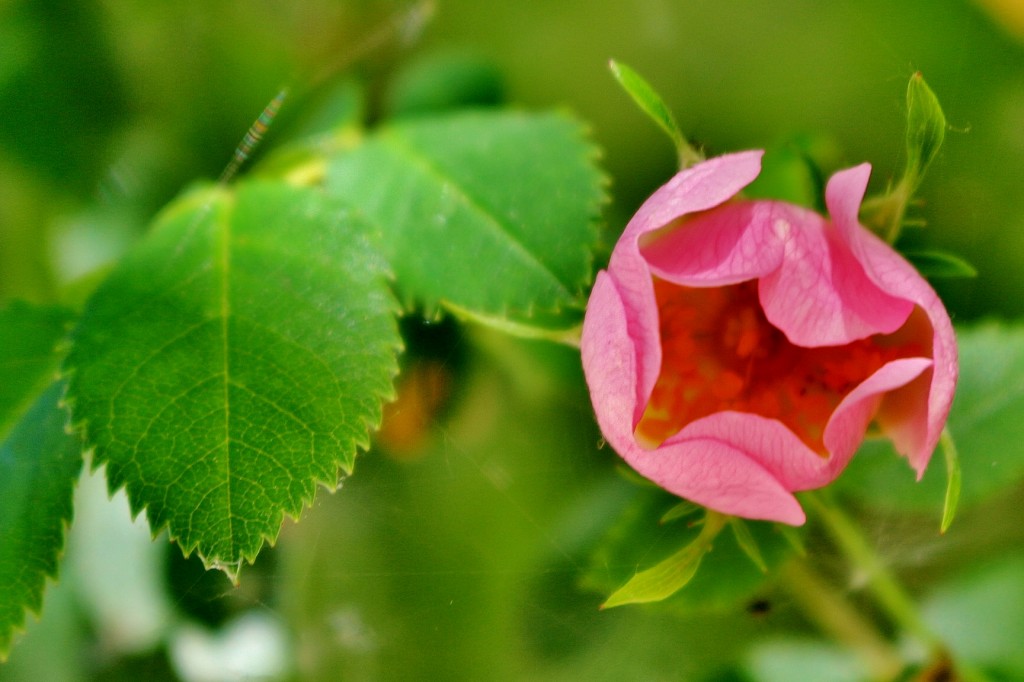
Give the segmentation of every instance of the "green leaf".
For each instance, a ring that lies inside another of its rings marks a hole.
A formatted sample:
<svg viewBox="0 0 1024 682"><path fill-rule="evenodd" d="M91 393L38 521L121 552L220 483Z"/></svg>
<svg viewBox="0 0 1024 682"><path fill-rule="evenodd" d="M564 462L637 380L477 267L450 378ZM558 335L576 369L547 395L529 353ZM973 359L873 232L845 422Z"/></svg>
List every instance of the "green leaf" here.
<svg viewBox="0 0 1024 682"><path fill-rule="evenodd" d="M601 608L608 608L628 604L661 601L671 596L688 584L696 574L702 559L711 549L711 541L724 525L725 519L709 511L709 515L698 538L658 564L639 572L605 601Z"/></svg>
<svg viewBox="0 0 1024 682"><path fill-rule="evenodd" d="M906 142L907 163L905 171L906 181L914 188L918 185L928 166L937 154L945 136L946 120L937 98L925 81L921 73L917 72L910 79L907 92L907 119Z"/></svg>
<svg viewBox="0 0 1024 682"><path fill-rule="evenodd" d="M578 512L597 517L605 531L602 536L593 540L595 547L590 554L582 583L586 589L609 594L634 577L638 566L651 566L653 557L669 556L679 551L680 546L696 541L702 529L688 526L684 523L664 524L658 522L669 510L679 507L679 498L653 487L640 487L621 480L632 488L617 493L622 501L610 507L605 501L601 510L590 508ZM740 547L735 534L720 535L714 543L714 549L701 559L701 569L691 579L687 586L662 603L659 607L680 614L728 611L750 599L768 578ZM749 521L745 525L769 570L795 553L790 541L800 542L784 534L790 530L796 535L800 530L779 524Z"/></svg>
<svg viewBox="0 0 1024 682"><path fill-rule="evenodd" d="M947 484L940 530L943 534L947 531L955 517L959 502L962 486L962 475L958 453L954 442L948 430L944 430L940 440L940 446L945 456L947 473Z"/></svg>
<svg viewBox="0 0 1024 682"><path fill-rule="evenodd" d="M55 306L38 306L16 301L0 309L0 418L0 433L8 433L29 408L43 390L57 379L60 357L55 349L66 333L71 320L71 311Z"/></svg>
<svg viewBox="0 0 1024 682"><path fill-rule="evenodd" d="M405 306L421 304L430 310L443 306L483 322L510 321L533 327L566 329L579 323L591 274L591 252L596 240L595 222L603 199L603 177L594 163L595 149L584 138L581 124L565 115L498 112L465 112L448 116L397 123L381 130L358 148L332 161L328 170L327 191L360 210L379 230Z"/></svg>
<svg viewBox="0 0 1024 682"><path fill-rule="evenodd" d="M948 421L949 432L956 438L962 480L960 506L973 505L1024 480L1024 421L1019 417L1024 411L1024 326L991 322L958 329L960 376L956 397ZM945 468L938 462L932 463L918 484L904 459L897 455L887 439L866 442L837 482L844 489L873 504L885 508L936 510L943 508L948 486Z"/></svg>
<svg viewBox="0 0 1024 682"><path fill-rule="evenodd" d="M904 251L903 254L923 276L930 278L973 278L977 276L977 271L971 264L959 257L945 252L928 250L930 251Z"/></svg>
<svg viewBox="0 0 1024 682"><path fill-rule="evenodd" d="M59 308L13 304L0 312L0 441L0 581L0 662L7 658L15 632L23 628L26 609L40 613L46 578L57 578L59 559L64 549L65 531L71 520L74 483L81 469L81 453L77 441L66 429L68 415L60 404L65 385L55 379L61 355L56 350L70 320L70 312Z"/></svg>
<svg viewBox="0 0 1024 682"><path fill-rule="evenodd" d="M98 463L105 464L111 490L125 486L134 514L145 508L154 533L165 526L187 555L196 549L208 567L222 568L235 580L243 559L252 563L264 540L275 541L285 513L295 518L312 501L317 482L333 489L338 483L338 469L351 473L357 447L367 447L368 431L379 423L382 398L390 396L399 342L394 315L397 308L382 277L384 266L366 243L367 227L318 190L264 182L240 183L235 194L221 187L198 190L172 205L87 303L67 362L75 419L82 422Z"/></svg>
<svg viewBox="0 0 1024 682"><path fill-rule="evenodd" d="M679 128L671 111L657 92L644 78L627 65L611 60L609 66L613 75L620 85L644 113L664 131L672 141L676 149L681 168L685 168L703 160L702 155L691 147Z"/></svg>

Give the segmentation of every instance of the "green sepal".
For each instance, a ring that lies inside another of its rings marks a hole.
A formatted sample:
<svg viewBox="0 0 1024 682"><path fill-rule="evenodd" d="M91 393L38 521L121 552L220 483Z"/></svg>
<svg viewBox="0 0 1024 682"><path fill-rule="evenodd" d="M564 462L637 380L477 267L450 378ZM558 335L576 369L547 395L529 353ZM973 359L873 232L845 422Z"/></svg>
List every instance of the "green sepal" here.
<svg viewBox="0 0 1024 682"><path fill-rule="evenodd" d="M630 580L610 596L602 605L602 609L635 603L644 603L660 601L668 598L687 585L696 574L702 559L712 548L712 542L727 522L728 517L709 510L700 533L696 539L668 558L649 568L639 572Z"/></svg>
<svg viewBox="0 0 1024 682"><path fill-rule="evenodd" d="M746 523L741 518L735 517L729 517L729 524L733 532L738 545L744 553L762 573L768 573L768 567L765 561L758 545Z"/></svg>
<svg viewBox="0 0 1024 682"><path fill-rule="evenodd" d="M659 521L662 524L664 524L684 518L688 517L702 510L703 507L687 500L683 500L671 508L662 515Z"/></svg>
<svg viewBox="0 0 1024 682"><path fill-rule="evenodd" d="M902 253L915 267L922 275L928 278L976 278L979 272L969 263L960 257L941 251L927 250L925 251L903 251Z"/></svg>
<svg viewBox="0 0 1024 682"><path fill-rule="evenodd" d="M916 189L930 164L934 159L943 141L947 124L944 114L937 98L925 81L921 73L917 71L909 81L907 93L906 165L904 175L910 185L909 193Z"/></svg>
<svg viewBox="0 0 1024 682"><path fill-rule="evenodd" d="M940 439L940 444L945 458L947 474L947 486L944 498L944 504L940 532L944 534L952 524L958 507L962 483L962 476L958 453L953 439L948 429L944 429Z"/></svg>
<svg viewBox="0 0 1024 682"><path fill-rule="evenodd" d="M937 154L945 135L946 121L937 98L925 82L921 74L917 72L910 79L907 92L907 123L905 141L906 161L902 178L883 195L867 199L861 204L861 221L891 244L895 244L904 225L907 209L924 176L925 171Z"/></svg>

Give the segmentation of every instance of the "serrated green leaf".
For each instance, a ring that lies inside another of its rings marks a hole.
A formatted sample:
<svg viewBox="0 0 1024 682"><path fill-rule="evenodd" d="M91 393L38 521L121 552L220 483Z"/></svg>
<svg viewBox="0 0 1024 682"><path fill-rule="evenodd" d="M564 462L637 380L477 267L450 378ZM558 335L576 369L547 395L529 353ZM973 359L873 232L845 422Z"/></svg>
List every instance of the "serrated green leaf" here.
<svg viewBox="0 0 1024 682"><path fill-rule="evenodd" d="M591 250L596 241L595 223L603 197L603 178L594 163L595 149L584 138L581 124L566 115L501 112L465 112L448 116L397 123L381 130L358 148L330 162L326 190L359 210L377 226L405 305L423 304L428 310L447 305L482 320L509 320L523 325L565 329L578 324L591 274Z"/></svg>
<svg viewBox="0 0 1024 682"><path fill-rule="evenodd" d="M37 306L16 300L0 310L0 417L0 433L8 433L34 402L40 393L56 379L59 362L56 346L66 334L71 318L71 312L58 306Z"/></svg>
<svg viewBox="0 0 1024 682"><path fill-rule="evenodd" d="M930 251L906 251L902 253L923 276L930 278L973 278L977 276L978 272L971 264L959 257L945 252L929 250Z"/></svg>
<svg viewBox="0 0 1024 682"><path fill-rule="evenodd" d="M1024 413L1024 326L990 322L958 329L960 376L956 396L948 422L948 430L956 438L962 479L961 506L969 506L1024 480L1024 421L1019 416ZM947 488L947 477L942 463L934 461L920 481L915 483L913 472L885 438L866 442L837 483L845 490L875 505L887 508L924 509L938 510L943 507Z"/></svg>
<svg viewBox="0 0 1024 682"><path fill-rule="evenodd" d="M0 661L6 660L15 632L23 627L26 610L39 614L47 577L57 578L59 556L63 553L66 526L71 522L73 489L81 467L81 454L77 440L66 431L68 415L59 404L64 390L63 383L55 380L60 358L56 348L65 333L71 313L59 308L14 304L0 311L0 429L0 586Z"/></svg>
<svg viewBox="0 0 1024 682"><path fill-rule="evenodd" d="M379 423L382 398L390 395L399 343L394 315L397 308L382 277L383 265L366 243L366 226L318 190L264 182L241 183L234 194L221 187L197 191L172 206L91 298L73 335L74 345L68 359L71 402L113 490L125 486L134 513L145 509L154 532L165 526L187 555L196 549L208 566L222 568L235 580L243 559L252 562L264 541L275 541L285 514L296 517L313 499L317 483L336 487L339 467L349 474L358 448L367 446L368 430Z"/></svg>
<svg viewBox="0 0 1024 682"><path fill-rule="evenodd" d="M907 119L906 142L907 164L905 174L912 187L916 187L929 165L937 154L945 136L946 120L937 98L925 81L921 73L917 72L909 80L907 94Z"/></svg>
<svg viewBox="0 0 1024 682"><path fill-rule="evenodd" d="M674 144L681 168L686 168L703 160L702 155L691 147L679 127L670 109L652 86L632 68L624 64L611 60L609 66L615 79L642 111L666 133Z"/></svg>

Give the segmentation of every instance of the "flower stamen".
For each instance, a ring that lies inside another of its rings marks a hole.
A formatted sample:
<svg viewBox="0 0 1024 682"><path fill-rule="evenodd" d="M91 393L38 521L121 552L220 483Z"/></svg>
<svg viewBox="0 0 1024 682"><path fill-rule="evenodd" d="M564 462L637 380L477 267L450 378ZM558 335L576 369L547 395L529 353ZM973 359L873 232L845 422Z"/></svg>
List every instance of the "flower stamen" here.
<svg viewBox="0 0 1024 682"><path fill-rule="evenodd" d="M892 335L876 335L840 346L809 348L797 346L767 320L758 298L757 282L753 280L730 286L699 288L680 286L655 278L655 295L659 311L662 358L661 371L644 414L634 433L644 447L656 447L693 421L726 410L751 413L780 421L813 450L826 456L823 440L824 428L838 404L854 388L887 363L898 358L922 354L918 344L902 342Z"/></svg>

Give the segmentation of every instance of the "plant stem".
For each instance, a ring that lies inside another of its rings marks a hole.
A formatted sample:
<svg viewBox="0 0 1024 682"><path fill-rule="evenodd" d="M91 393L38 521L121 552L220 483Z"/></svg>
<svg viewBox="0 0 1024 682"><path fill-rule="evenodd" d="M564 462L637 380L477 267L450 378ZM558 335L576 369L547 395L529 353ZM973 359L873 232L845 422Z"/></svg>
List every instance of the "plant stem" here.
<svg viewBox="0 0 1024 682"><path fill-rule="evenodd" d="M818 492L804 493L803 498L815 509L837 545L853 565L867 575L867 584L880 606L892 622L927 646L931 661L947 660L963 682L987 682L986 676L963 662L955 660L945 643L921 618L915 603L888 569L853 521L829 498Z"/></svg>
<svg viewBox="0 0 1024 682"><path fill-rule="evenodd" d="M916 637L933 652L943 651L945 647L941 641L922 620L913 601L894 577L854 523L835 505L822 499L822 495L811 493L805 498L812 504L835 542L855 567L866 575L869 588L885 612L899 627Z"/></svg>
<svg viewBox="0 0 1024 682"><path fill-rule="evenodd" d="M794 559L787 564L781 574L785 587L802 608L805 615L824 631L859 654L873 679L884 680L893 680L903 671L905 664L895 647L882 637L874 626L860 614L840 595L812 571L803 559Z"/></svg>

